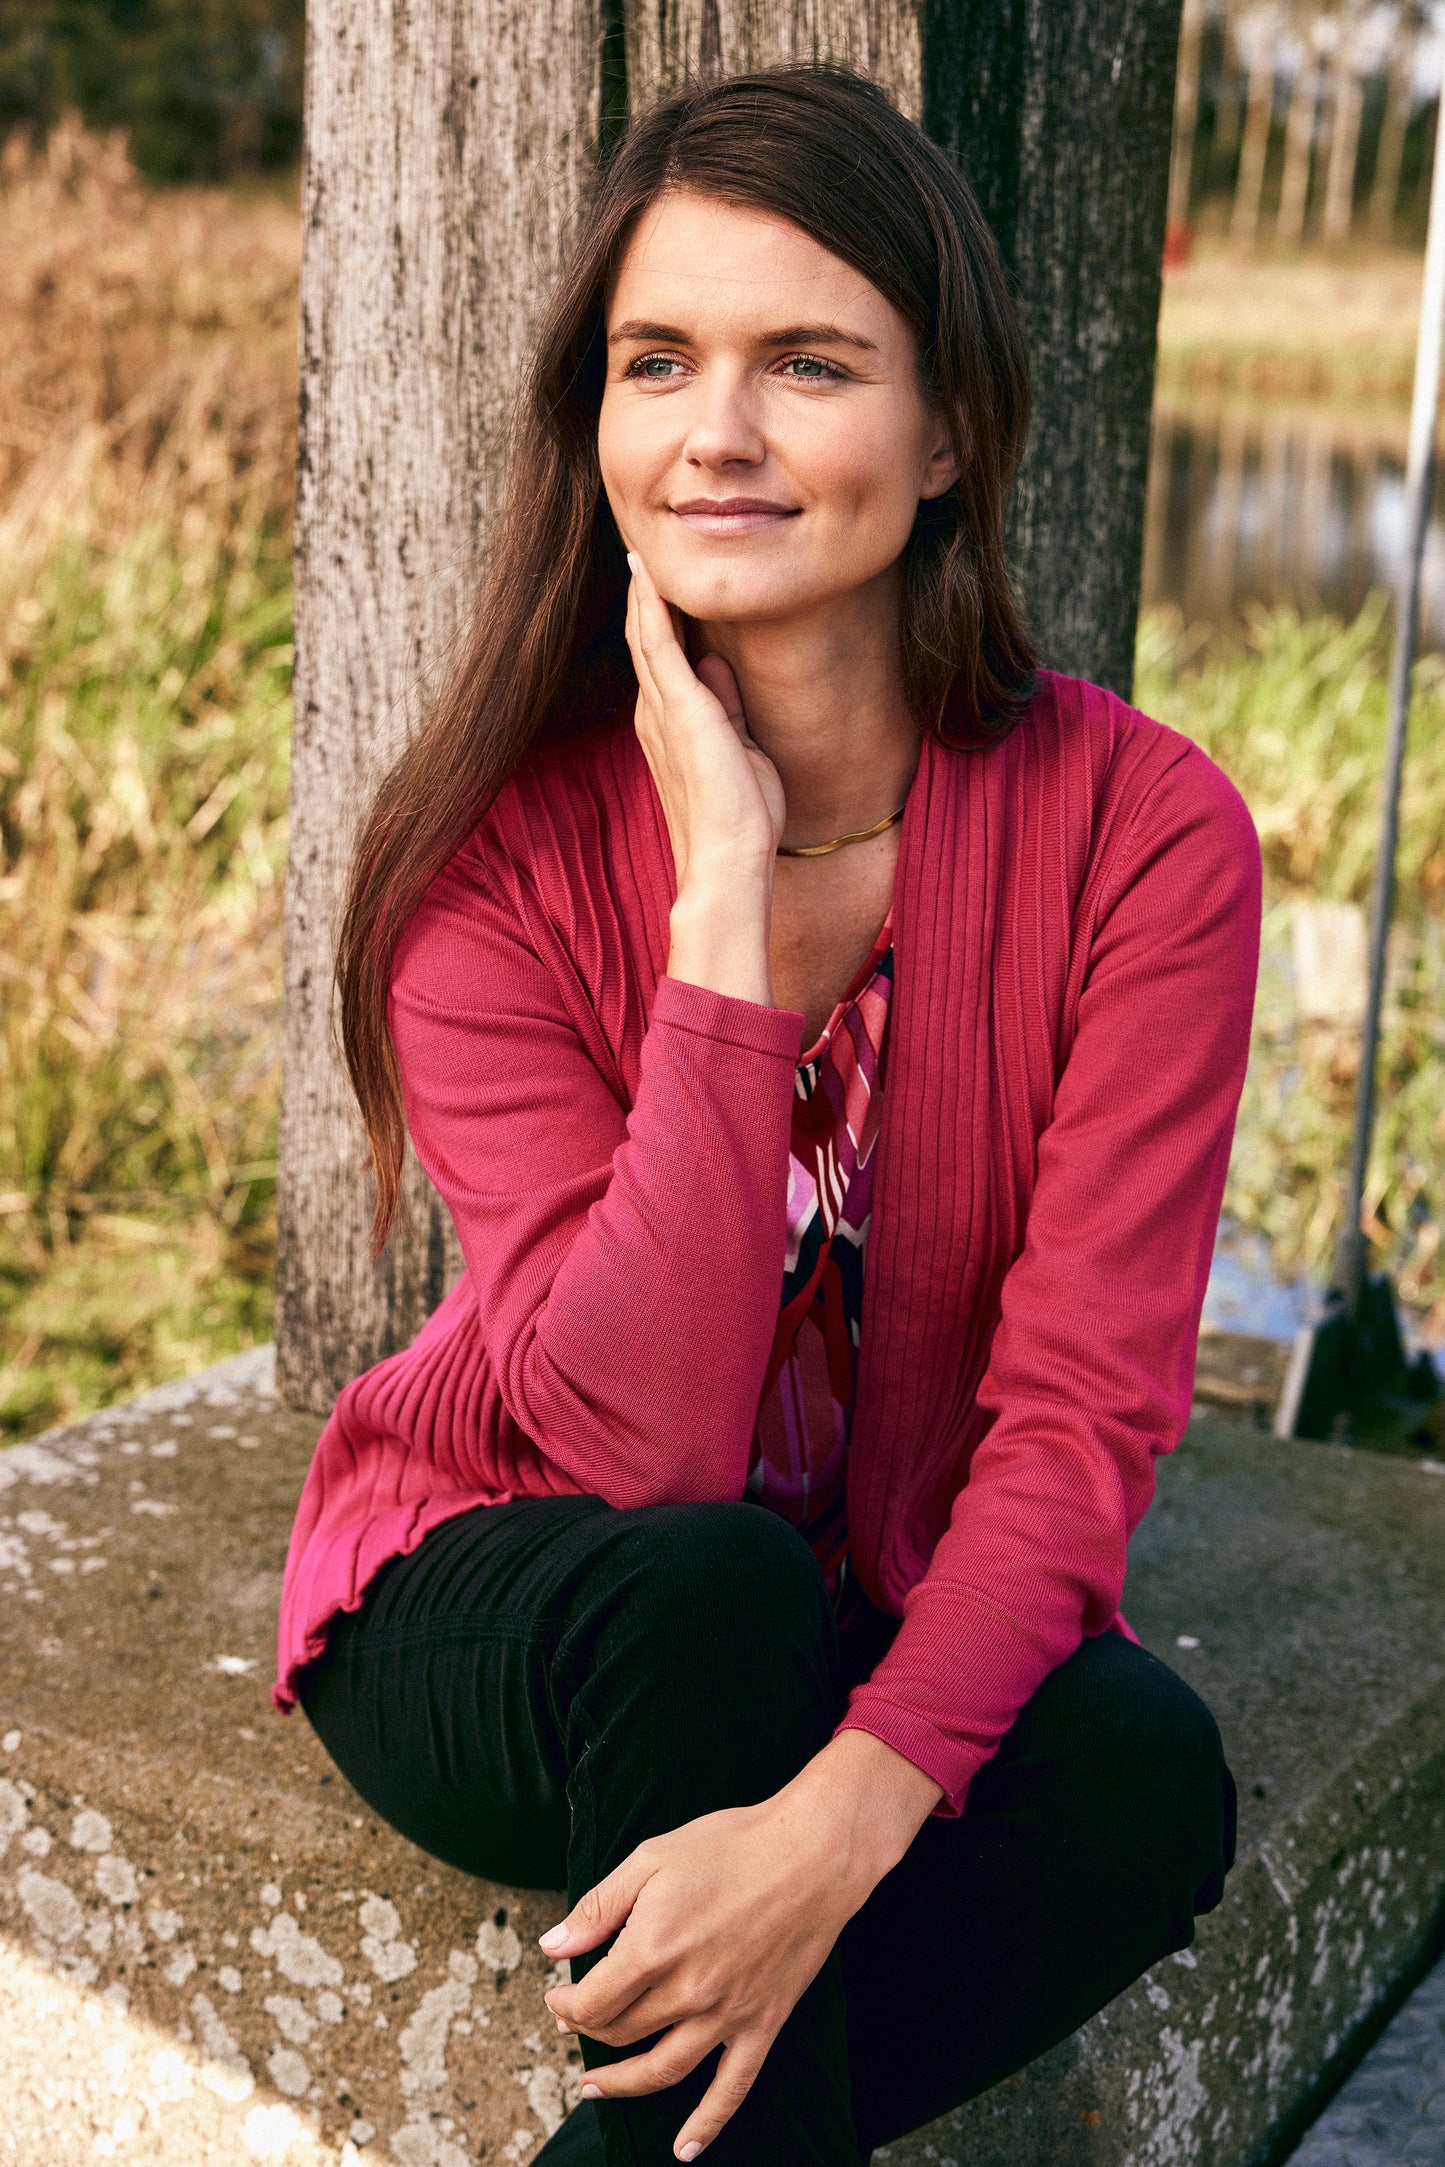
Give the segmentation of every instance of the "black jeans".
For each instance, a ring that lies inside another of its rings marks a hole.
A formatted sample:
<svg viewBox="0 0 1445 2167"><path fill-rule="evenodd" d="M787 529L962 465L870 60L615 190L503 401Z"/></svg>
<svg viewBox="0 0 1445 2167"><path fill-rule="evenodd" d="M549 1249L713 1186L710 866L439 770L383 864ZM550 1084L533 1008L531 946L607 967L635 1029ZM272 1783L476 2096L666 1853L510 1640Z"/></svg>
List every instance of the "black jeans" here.
<svg viewBox="0 0 1445 2167"><path fill-rule="evenodd" d="M422 1848L464 1870L519 1887L566 1887L572 1903L647 1838L719 1808L757 1803L779 1790L828 1740L852 1683L869 1673L898 1626L865 1603L840 1633L812 1551L784 1519L749 1501L615 1510L592 1496L481 1507L434 1531L411 1558L389 1563L301 1681L301 1703L333 1760L375 1811ZM928 1819L901 1862L878 1884L783 2027L748 2098L706 2155L714 2167L853 2167L881 2145L984 2090L1066 2035L1162 1956L1192 1941L1194 1916L1218 1903L1234 1847L1234 1788L1209 1709L1164 1663L1108 1632L1087 1642L1045 1680L971 1787L961 1817ZM596 2109L606 2167L665 2167L679 2128L716 2068L717 2049L675 2088ZM579 2041L589 2066L639 2051ZM551 2140L570 2157L580 2129ZM606 1951L572 1961L577 1979Z"/></svg>

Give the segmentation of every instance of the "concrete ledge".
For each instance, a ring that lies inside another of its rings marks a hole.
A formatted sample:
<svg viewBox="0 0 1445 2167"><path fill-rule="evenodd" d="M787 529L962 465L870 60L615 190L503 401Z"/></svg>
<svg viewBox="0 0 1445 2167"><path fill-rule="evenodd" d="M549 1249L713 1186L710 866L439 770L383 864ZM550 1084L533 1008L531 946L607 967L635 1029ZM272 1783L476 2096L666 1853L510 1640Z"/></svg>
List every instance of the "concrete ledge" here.
<svg viewBox="0 0 1445 2167"><path fill-rule="evenodd" d="M1292 1343L1216 1327L1204 1327L1199 1336L1194 1392L1196 1402L1266 1418L1271 1415L1283 1389Z"/></svg>
<svg viewBox="0 0 1445 2167"><path fill-rule="evenodd" d="M1362 1454L1341 1446L1287 1443L1203 1413L1160 1473L1159 1495L1135 1542L1124 1608L1143 1639L1191 1681L1214 1708L1241 1791L1240 1855L1221 1908L1200 1922L1195 1948L1165 1962L1061 2047L941 2124L889 2148L894 2166L1046 2167L1262 2167L1282 2159L1352 2062L1398 1985L1418 1974L1441 1932L1445 1860L1445 1466Z"/></svg>
<svg viewBox="0 0 1445 2167"><path fill-rule="evenodd" d="M527 2159L575 2100L578 2078L540 1998L547 1970L534 1939L558 1914L555 1899L481 1884L427 1859L378 1822L334 1772L302 1718L277 1719L269 1704L275 1612L289 1521L318 1425L277 1407L269 1357L258 1354L0 1456L0 1848L0 1931L9 1943L0 1976L0 2066L6 2077L0 2160L41 2167L102 2157L184 2167L255 2160L442 2167Z"/></svg>
<svg viewBox="0 0 1445 2167"><path fill-rule="evenodd" d="M0 1935L0 2066L7 2078L0 2161L31 2167L108 2157L168 2167L281 2158L299 2167L457 2167L530 2157L576 2096L578 2064L551 2032L535 1935L556 1915L556 1898L480 1884L426 1859L378 1823L333 1773L302 1720L276 1720L266 1699L280 1561L316 1422L279 1409L260 1354L0 1456ZM1053 2054L953 2117L890 2148L894 2166L1261 2167L1281 2151L1396 1983L1425 1955L1445 1887L1445 1469L1272 1439L1205 1413L1162 1474L1160 1497L1137 1542L1127 1608L1144 1638L1198 1684L1217 1712L1243 1794L1242 1861L1193 1951L1164 1965Z"/></svg>

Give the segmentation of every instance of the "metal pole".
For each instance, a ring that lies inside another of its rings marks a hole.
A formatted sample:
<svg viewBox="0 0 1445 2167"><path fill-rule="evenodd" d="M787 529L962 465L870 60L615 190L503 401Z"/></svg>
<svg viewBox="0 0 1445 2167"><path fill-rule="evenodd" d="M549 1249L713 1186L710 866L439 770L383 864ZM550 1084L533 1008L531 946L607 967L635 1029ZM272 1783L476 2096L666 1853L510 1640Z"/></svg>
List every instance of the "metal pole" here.
<svg viewBox="0 0 1445 2167"><path fill-rule="evenodd" d="M1388 932L1393 903L1401 780L1418 624L1421 562L1430 511L1434 468L1434 442L1445 328L1445 100L1443 96L1436 135L1405 487L1405 542L1397 591L1395 635L1389 690L1389 737L1380 837L1373 889L1368 981L1345 1216L1335 1279L1354 1318L1367 1269L1368 1250L1360 1221L1376 1104L1376 1071Z"/></svg>

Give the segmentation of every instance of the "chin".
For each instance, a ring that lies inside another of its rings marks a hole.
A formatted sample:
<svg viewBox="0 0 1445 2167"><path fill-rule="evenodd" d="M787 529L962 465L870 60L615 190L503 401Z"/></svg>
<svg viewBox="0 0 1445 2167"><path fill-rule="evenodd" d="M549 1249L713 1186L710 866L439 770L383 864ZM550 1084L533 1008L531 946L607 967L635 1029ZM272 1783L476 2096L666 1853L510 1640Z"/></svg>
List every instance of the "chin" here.
<svg viewBox="0 0 1445 2167"><path fill-rule="evenodd" d="M737 623L774 619L807 610L833 597L839 591L835 582L782 577L761 565L755 568L679 567L675 574L667 567L659 577L660 589L668 600L694 620Z"/></svg>

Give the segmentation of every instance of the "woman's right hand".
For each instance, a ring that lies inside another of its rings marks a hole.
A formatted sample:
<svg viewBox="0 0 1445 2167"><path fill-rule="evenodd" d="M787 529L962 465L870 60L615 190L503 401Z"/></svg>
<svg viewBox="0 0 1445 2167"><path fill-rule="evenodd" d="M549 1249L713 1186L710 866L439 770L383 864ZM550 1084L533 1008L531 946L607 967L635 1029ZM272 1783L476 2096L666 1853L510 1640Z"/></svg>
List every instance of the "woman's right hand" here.
<svg viewBox="0 0 1445 2167"><path fill-rule="evenodd" d="M695 673L682 646L674 616L637 554L628 553L631 574L625 631L638 679L636 732L660 796L674 856L679 902L703 906L737 889L762 889L765 920L776 851L786 818L783 788L775 767L750 737L733 671L719 656L704 657Z"/></svg>

